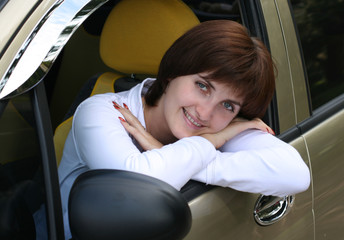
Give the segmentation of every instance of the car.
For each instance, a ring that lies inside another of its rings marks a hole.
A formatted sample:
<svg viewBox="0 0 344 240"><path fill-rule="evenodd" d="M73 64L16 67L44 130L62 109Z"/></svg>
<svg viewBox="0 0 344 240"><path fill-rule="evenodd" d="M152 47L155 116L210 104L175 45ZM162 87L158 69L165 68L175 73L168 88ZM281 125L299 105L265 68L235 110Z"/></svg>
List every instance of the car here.
<svg viewBox="0 0 344 240"><path fill-rule="evenodd" d="M207 0L63 0L32 0L26 1L0 0L0 99L0 233L1 239L35 239L36 234L33 214L41 207L45 206L48 231L47 239L64 239L63 221L57 169L65 137L69 130L75 108L84 99L93 94L109 91L121 91L129 88L148 76L154 76L162 54L181 32L199 22L218 19L226 19L238 21L248 28L250 34L261 39L269 49L276 64L277 79L275 95L263 120L275 130L277 137L295 147L309 167L311 174L311 185L308 190L295 196L276 197L240 192L232 189L206 185L192 180L179 191L160 181L143 175L121 171L94 171L81 176L75 183L70 201L71 229L76 239L108 239L113 237L129 239L155 239L289 239L339 239L344 233L340 223L344 218L344 177L342 173L344 166L344 59L344 2L340 0L327 1L311 0ZM128 49L118 44L119 53L113 56L121 71L108 64L101 47L103 31L111 14L126 19L114 27L112 35L115 39L126 36ZM153 64L144 66L136 72L126 67L128 62L136 67L140 66L142 56L154 58ZM161 44L150 46L146 40L149 32L161 40ZM106 230L97 232L97 222L101 219L108 223ZM146 24L127 31L130 24ZM98 204L103 199L115 199L118 201ZM177 24L182 29L169 35L170 30L178 29ZM164 28L157 28L167 20ZM161 215L166 216L165 221L160 220Z"/></svg>

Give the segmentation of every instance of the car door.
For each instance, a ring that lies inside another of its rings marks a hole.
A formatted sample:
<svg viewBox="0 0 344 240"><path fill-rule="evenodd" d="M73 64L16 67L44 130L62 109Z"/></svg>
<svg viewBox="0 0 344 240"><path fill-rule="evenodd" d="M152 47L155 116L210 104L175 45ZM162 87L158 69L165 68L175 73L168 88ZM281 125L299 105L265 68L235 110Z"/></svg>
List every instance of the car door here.
<svg viewBox="0 0 344 240"><path fill-rule="evenodd" d="M255 6L252 1L241 1L241 10L244 23L267 43L275 60L278 72L276 92L276 98L272 105L270 114L273 120L269 122L276 128L281 139L291 144L298 150L309 167L312 175L312 182L310 188L306 192L296 195L294 204L289 214L278 222L262 228L255 223L252 217L255 195L240 193L218 188L191 202L192 211L196 213L189 239L227 239L231 238L240 239L337 239L343 235L343 230L339 225L343 216L343 188L344 178L342 173L344 150L344 113L343 108L344 102L343 59L343 3L339 1L291 1L279 0L273 1L261 1Z"/></svg>
<svg viewBox="0 0 344 240"><path fill-rule="evenodd" d="M261 38L270 49L276 64L278 74L276 82L276 96L271 105L266 120L276 131L279 137L293 145L299 152L306 163L311 169L310 158L305 137L301 135L297 125L311 116L309 105L308 92L301 54L291 12L287 1L277 1L263 0L261 1L240 1L241 16L244 24L250 29L251 33ZM307 191L296 195L291 204L292 206L288 214L275 223L269 219L263 223L264 227L255 221L253 215L259 195L238 192L230 189L216 188L191 201L190 205L193 213L193 225L187 239L314 239L314 218L313 213L312 186ZM281 204L277 201L277 205Z"/></svg>

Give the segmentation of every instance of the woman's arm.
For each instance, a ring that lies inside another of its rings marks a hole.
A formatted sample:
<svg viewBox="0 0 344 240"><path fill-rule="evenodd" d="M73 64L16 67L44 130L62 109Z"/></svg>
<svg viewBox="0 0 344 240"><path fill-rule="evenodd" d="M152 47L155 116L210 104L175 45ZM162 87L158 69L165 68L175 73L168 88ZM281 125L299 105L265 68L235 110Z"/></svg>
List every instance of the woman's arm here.
<svg viewBox="0 0 344 240"><path fill-rule="evenodd" d="M261 119L255 119L251 121L243 119L237 118L227 127L218 133L201 135L210 142L217 148L221 148L222 152L218 151L215 160L210 162L209 165L192 178L210 184L233 188L237 190L256 193L262 193L266 195L273 195L282 196L303 191L309 186L309 171L297 151L287 144L267 133L273 133L272 129L265 124ZM132 114L129 110L117 105L117 109L122 113L127 121L122 121L123 126L136 138L144 149L160 148L161 144L154 139L142 126ZM260 129L258 130L244 131L248 129Z"/></svg>
<svg viewBox="0 0 344 240"><path fill-rule="evenodd" d="M211 142L214 146L217 149L221 148L223 145L236 136L242 132L248 129L256 129L275 135L274 131L260 119L259 118L251 119L253 120L249 120L242 118L238 118L238 117L234 119L233 119L227 127L220 131L216 133L214 133L202 134L201 136L205 138Z"/></svg>
<svg viewBox="0 0 344 240"><path fill-rule="evenodd" d="M271 135L258 130L248 130L241 133L229 141L217 151L216 159L209 164L206 168L194 176L193 179L215 185L232 188L241 191L256 193L267 195L283 196L293 194L304 191L309 187L310 181L310 174L308 168L298 153L294 148Z"/></svg>
<svg viewBox="0 0 344 240"><path fill-rule="evenodd" d="M195 174L208 165L216 156L216 151L210 142L201 137L197 136L180 140L173 144L164 146L159 149L148 150L141 153L123 126L118 117L123 117L118 110L114 108L112 101L116 100L120 104L122 105L120 97L117 99L110 95L99 95L91 98L82 103L77 110L74 115L72 131L74 144L80 158L91 169L105 168L127 170L142 173L162 180L179 189Z"/></svg>

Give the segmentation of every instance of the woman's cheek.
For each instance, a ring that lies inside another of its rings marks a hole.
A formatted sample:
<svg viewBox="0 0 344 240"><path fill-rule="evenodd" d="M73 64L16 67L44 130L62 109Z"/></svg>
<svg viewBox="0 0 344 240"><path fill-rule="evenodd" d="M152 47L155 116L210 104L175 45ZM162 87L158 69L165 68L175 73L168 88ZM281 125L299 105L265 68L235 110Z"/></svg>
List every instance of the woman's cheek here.
<svg viewBox="0 0 344 240"><path fill-rule="evenodd" d="M219 117L221 118L216 119L215 123L213 124L214 128L213 126L215 132L219 132L220 131L227 127L234 118L235 117L229 116L231 117L225 116L223 117Z"/></svg>

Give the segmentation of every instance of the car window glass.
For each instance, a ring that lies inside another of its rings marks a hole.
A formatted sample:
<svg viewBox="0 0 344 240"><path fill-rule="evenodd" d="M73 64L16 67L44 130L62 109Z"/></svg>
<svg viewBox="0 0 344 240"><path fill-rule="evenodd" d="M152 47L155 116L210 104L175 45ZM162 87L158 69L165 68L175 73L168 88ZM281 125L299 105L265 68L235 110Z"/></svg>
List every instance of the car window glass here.
<svg viewBox="0 0 344 240"><path fill-rule="evenodd" d="M313 110L319 107L344 92L344 62L343 58L344 52L344 2L340 0L334 0L330 1L324 0L291 0L291 3L302 46L309 83Z"/></svg>
<svg viewBox="0 0 344 240"><path fill-rule="evenodd" d="M240 18L238 1L236 0L213 0L209 1L193 0L184 0L184 1L193 11L201 22L204 21L222 19L235 20L239 20Z"/></svg>
<svg viewBox="0 0 344 240"><path fill-rule="evenodd" d="M5 239L34 239L35 233L34 220L33 215L38 209L44 201L43 195L42 176L40 169L41 159L40 155L38 138L36 132L34 117L29 94L25 94L5 102L1 101L0 116L0 144L1 148L0 163L0 228L1 236Z"/></svg>

